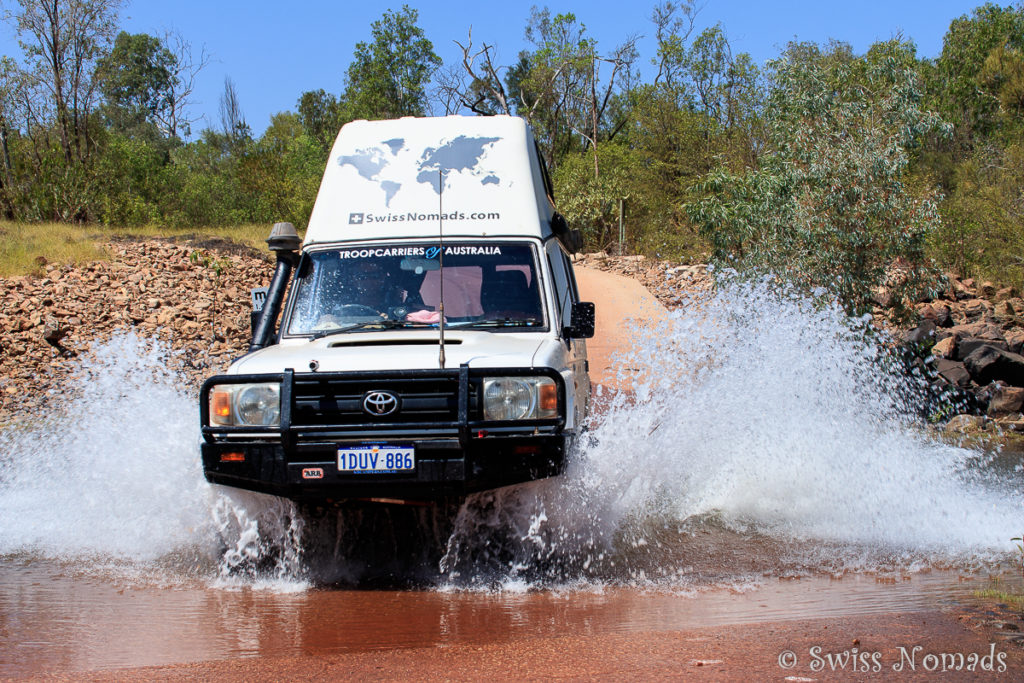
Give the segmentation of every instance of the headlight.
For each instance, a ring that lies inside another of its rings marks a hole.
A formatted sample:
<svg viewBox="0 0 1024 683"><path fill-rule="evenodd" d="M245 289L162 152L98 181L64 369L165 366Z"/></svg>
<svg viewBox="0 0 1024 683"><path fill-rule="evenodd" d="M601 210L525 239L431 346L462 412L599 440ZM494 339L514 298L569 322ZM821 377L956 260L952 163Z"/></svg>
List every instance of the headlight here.
<svg viewBox="0 0 1024 683"><path fill-rule="evenodd" d="M554 380L548 377L499 377L485 380L483 386L484 402L484 420L513 420L554 418L558 416L558 399L557 388Z"/></svg>
<svg viewBox="0 0 1024 683"><path fill-rule="evenodd" d="M210 423L214 426L275 426L279 424L280 414L280 386L276 383L262 383L260 384L235 384L214 386L210 393Z"/></svg>

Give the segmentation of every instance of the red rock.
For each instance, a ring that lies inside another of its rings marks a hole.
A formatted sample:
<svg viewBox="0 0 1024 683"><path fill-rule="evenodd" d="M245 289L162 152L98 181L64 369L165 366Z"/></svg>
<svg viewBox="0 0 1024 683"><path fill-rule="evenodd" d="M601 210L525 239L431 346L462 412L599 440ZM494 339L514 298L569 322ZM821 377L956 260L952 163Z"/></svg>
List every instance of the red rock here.
<svg viewBox="0 0 1024 683"><path fill-rule="evenodd" d="M988 414L994 416L1001 416L1020 412L1024 401L1024 388L1007 386L999 386L993 390L988 409Z"/></svg>
<svg viewBox="0 0 1024 683"><path fill-rule="evenodd" d="M993 312L993 305L984 299L973 299L965 302L963 310L968 323L980 321L984 320L991 316Z"/></svg>
<svg viewBox="0 0 1024 683"><path fill-rule="evenodd" d="M932 355L941 358L947 358L954 355L957 340L955 336L951 336L937 342L933 347L931 351Z"/></svg>
<svg viewBox="0 0 1024 683"><path fill-rule="evenodd" d="M1019 327L1015 327L1005 333L1004 337L1008 345L1010 351L1016 353L1020 353L1022 346L1024 346L1024 329Z"/></svg>
<svg viewBox="0 0 1024 683"><path fill-rule="evenodd" d="M995 301L1001 301L1017 297L1018 293L1014 287L1006 287L999 290L995 292Z"/></svg>

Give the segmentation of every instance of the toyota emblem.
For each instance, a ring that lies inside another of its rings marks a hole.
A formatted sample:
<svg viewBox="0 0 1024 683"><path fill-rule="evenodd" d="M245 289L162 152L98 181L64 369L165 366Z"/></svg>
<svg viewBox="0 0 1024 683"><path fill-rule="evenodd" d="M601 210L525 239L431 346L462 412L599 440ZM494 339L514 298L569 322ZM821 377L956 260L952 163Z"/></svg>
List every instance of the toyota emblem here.
<svg viewBox="0 0 1024 683"><path fill-rule="evenodd" d="M366 413L376 416L384 416L389 415L397 411L399 406L399 401L397 396L391 392L383 391L373 391L366 394L363 401L363 408Z"/></svg>

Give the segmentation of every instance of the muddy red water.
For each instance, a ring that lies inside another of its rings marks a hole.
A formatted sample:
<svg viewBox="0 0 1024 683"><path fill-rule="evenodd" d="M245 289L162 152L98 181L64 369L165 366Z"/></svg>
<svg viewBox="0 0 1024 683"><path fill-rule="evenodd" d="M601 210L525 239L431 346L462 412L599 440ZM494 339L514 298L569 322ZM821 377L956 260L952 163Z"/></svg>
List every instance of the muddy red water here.
<svg viewBox="0 0 1024 683"><path fill-rule="evenodd" d="M536 590L522 592L341 590L306 588L279 583L262 587L227 588L179 580L162 586L154 580L37 560L7 560L0 563L0 676L56 674L256 657L269 659L423 648L507 645L542 638L580 638L674 631L712 626L914 612L951 606L988 581L980 576L965 579L952 573L936 572L885 578L861 575L781 581L770 577L740 590L711 586L692 591L624 588Z"/></svg>

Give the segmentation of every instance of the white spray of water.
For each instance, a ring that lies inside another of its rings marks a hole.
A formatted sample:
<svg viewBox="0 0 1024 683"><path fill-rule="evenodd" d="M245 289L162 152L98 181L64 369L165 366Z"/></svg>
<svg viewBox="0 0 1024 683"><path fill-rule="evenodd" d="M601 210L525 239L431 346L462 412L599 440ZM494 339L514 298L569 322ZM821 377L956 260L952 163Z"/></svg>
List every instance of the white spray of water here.
<svg viewBox="0 0 1024 683"><path fill-rule="evenodd" d="M620 362L619 380L633 391L616 397L563 479L478 497L462 511L444 563L456 577L508 581L524 574L564 579L575 577L647 579L652 575L677 576L692 572L706 535L732 537L731 555L741 567L749 554L764 553L781 562L833 568L875 566L880 562L968 562L1001 556L1019 529L1020 482L998 481L987 473L985 455L941 443L925 431L914 414L915 385L904 376L878 368L879 347L837 309L779 292L763 283L726 285L709 299L675 313L659 328L638 330L635 346ZM502 547L502 552L481 551L481 539L491 538L487 548ZM750 571L764 569L751 561Z"/></svg>
<svg viewBox="0 0 1024 683"><path fill-rule="evenodd" d="M64 391L49 396L42 411L0 435L0 554L29 553L61 560L83 559L137 568L158 564L189 572L253 575L259 566L263 575L294 575L299 561L286 533L291 505L267 496L228 491L205 483L199 458L197 405L168 367L171 354L165 346L125 333L99 345L83 358L75 376ZM285 539L283 544L268 539L273 534Z"/></svg>
<svg viewBox="0 0 1024 683"><path fill-rule="evenodd" d="M194 534L205 527L208 489L202 483L195 445L194 408L165 370L165 350L127 334L97 348L84 362L66 396L51 396L42 411L14 431L3 434L2 449L4 464L0 502L0 553L29 548L48 554L97 553L152 559L173 547L194 542Z"/></svg>
<svg viewBox="0 0 1024 683"><path fill-rule="evenodd" d="M876 566L895 557L898 563L971 562L1003 553L1016 532L1020 481L997 481L983 455L937 442L912 415L913 386L897 374L878 369L878 348L838 311L758 285L734 285L673 315L661 328L638 331L635 346L620 362L621 379L632 386L631 395L619 395L584 440L563 477L472 497L459 511L442 566L448 585L551 585L625 580L682 582L697 572L725 584L752 573ZM179 569L190 562L217 586L266 585L286 590L307 585L313 560L303 549L328 546L335 576L358 575L366 561L346 539L354 524L372 530L377 522L356 515L307 526L292 504L275 498L207 485L201 474L196 404L167 367L167 350L124 334L83 357L80 375L64 397L51 397L46 414L0 435L0 555L31 552L58 559L100 558ZM331 538L312 538L327 527Z"/></svg>

